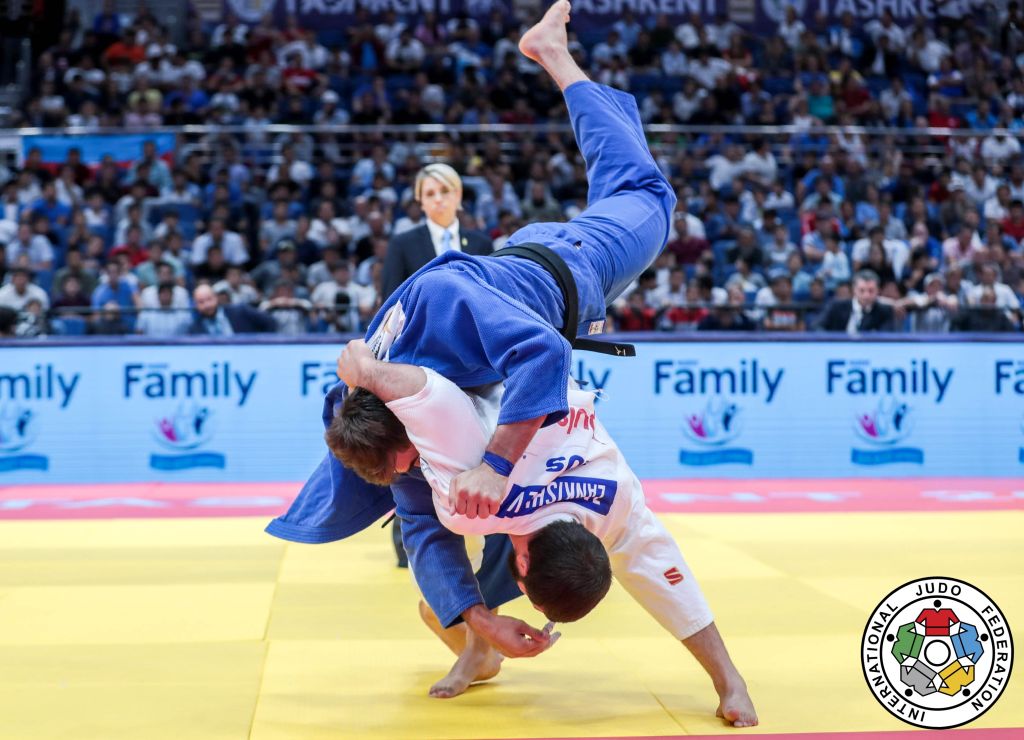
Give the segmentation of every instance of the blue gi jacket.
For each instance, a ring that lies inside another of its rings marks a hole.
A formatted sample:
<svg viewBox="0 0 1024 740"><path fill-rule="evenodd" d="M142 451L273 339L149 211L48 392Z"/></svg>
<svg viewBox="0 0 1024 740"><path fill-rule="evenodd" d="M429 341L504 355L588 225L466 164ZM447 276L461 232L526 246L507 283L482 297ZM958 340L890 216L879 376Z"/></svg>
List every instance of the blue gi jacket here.
<svg viewBox="0 0 1024 740"><path fill-rule="evenodd" d="M394 508L402 523L403 540L411 566L424 597L443 625L449 626L459 621L464 610L479 602L493 608L522 595L505 565L511 545L505 535L491 535L486 538L481 568L475 577L465 550L463 538L444 528L436 517L430 487L418 472L400 476L389 487L370 484L342 465L328 452L306 483L287 512L269 523L266 532L289 541L311 544L325 543L345 538L362 531ZM329 425L347 389L340 381L326 396L323 411L325 428Z"/></svg>
<svg viewBox="0 0 1024 740"><path fill-rule="evenodd" d="M517 258L498 259L447 252L425 265L388 298L370 326L366 337L372 336L388 310L400 300L406 319L405 327L390 348L389 361L428 367L465 389L504 380L505 388L498 424L512 423L547 415L545 425L559 421L569 411L566 393L572 349L557 329L563 324L564 300L552 276L537 264Z"/></svg>

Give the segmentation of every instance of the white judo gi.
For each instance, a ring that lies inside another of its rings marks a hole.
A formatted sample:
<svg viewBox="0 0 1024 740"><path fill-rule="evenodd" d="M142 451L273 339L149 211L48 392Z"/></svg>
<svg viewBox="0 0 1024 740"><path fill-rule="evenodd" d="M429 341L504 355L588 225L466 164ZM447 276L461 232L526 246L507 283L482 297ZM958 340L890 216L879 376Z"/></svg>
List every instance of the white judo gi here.
<svg viewBox="0 0 1024 740"><path fill-rule="evenodd" d="M539 430L510 474L507 492L497 515L482 519L450 513L448 490L453 477L478 465L497 426L502 390L501 383L467 392L426 367L427 383L419 393L386 404L405 426L409 439L419 453L422 472L430 486L438 519L450 530L467 536L500 533L522 535L532 533L557 520L576 520L601 540L608 553L614 576L639 603L677 639L686 639L714 621L710 608L673 538L647 507L640 482L595 414L593 393L580 390L570 380L568 417Z"/></svg>

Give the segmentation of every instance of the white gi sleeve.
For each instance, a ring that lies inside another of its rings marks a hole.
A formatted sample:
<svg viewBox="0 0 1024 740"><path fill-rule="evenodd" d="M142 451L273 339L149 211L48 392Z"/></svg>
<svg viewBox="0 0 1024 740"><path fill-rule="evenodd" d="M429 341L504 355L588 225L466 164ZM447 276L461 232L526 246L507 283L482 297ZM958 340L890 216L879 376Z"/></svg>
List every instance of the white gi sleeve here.
<svg viewBox="0 0 1024 740"><path fill-rule="evenodd" d="M471 398L451 381L427 368L422 368L428 377L425 386L415 395L392 401L386 405L404 425L410 441L436 478L441 490L447 491L451 480L460 473L475 468L480 464L490 438Z"/></svg>
<svg viewBox="0 0 1024 740"><path fill-rule="evenodd" d="M709 605L672 536L639 496L617 540L608 550L614 576L638 603L677 639L685 639L711 624L713 617Z"/></svg>

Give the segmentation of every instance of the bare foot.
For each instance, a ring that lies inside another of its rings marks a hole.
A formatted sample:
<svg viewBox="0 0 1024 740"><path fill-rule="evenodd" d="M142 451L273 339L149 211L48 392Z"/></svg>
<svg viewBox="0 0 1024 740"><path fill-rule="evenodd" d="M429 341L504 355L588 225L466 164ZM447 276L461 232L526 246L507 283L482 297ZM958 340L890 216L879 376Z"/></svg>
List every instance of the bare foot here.
<svg viewBox="0 0 1024 740"><path fill-rule="evenodd" d="M467 649L457 660L447 675L433 685L429 691L430 696L436 698L452 698L464 692L473 683L489 680L499 673L503 657L488 645L485 650Z"/></svg>
<svg viewBox="0 0 1024 740"><path fill-rule="evenodd" d="M570 19L570 12L571 6L569 0L558 0L546 12L542 19L522 36L519 45L519 50L528 58L543 65L542 58L548 53L555 51L567 52L567 38L566 25Z"/></svg>
<svg viewBox="0 0 1024 740"><path fill-rule="evenodd" d="M735 727L752 727L758 725L758 718L744 683L742 683L733 688L728 689L720 694L720 704L716 713L717 717L722 718Z"/></svg>

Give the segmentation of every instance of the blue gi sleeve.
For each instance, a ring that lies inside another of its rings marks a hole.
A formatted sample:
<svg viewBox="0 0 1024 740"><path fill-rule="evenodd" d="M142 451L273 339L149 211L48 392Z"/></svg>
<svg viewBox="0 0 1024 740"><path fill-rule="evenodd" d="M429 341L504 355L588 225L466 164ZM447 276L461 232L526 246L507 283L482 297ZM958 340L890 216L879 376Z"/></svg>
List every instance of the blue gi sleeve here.
<svg viewBox="0 0 1024 740"><path fill-rule="evenodd" d="M444 627L449 627L458 622L463 611L476 604L485 603L468 557L462 537L446 529L437 518L429 485L422 478L406 475L391 483L396 506L396 514L402 521L403 543L416 581L425 599Z"/></svg>

